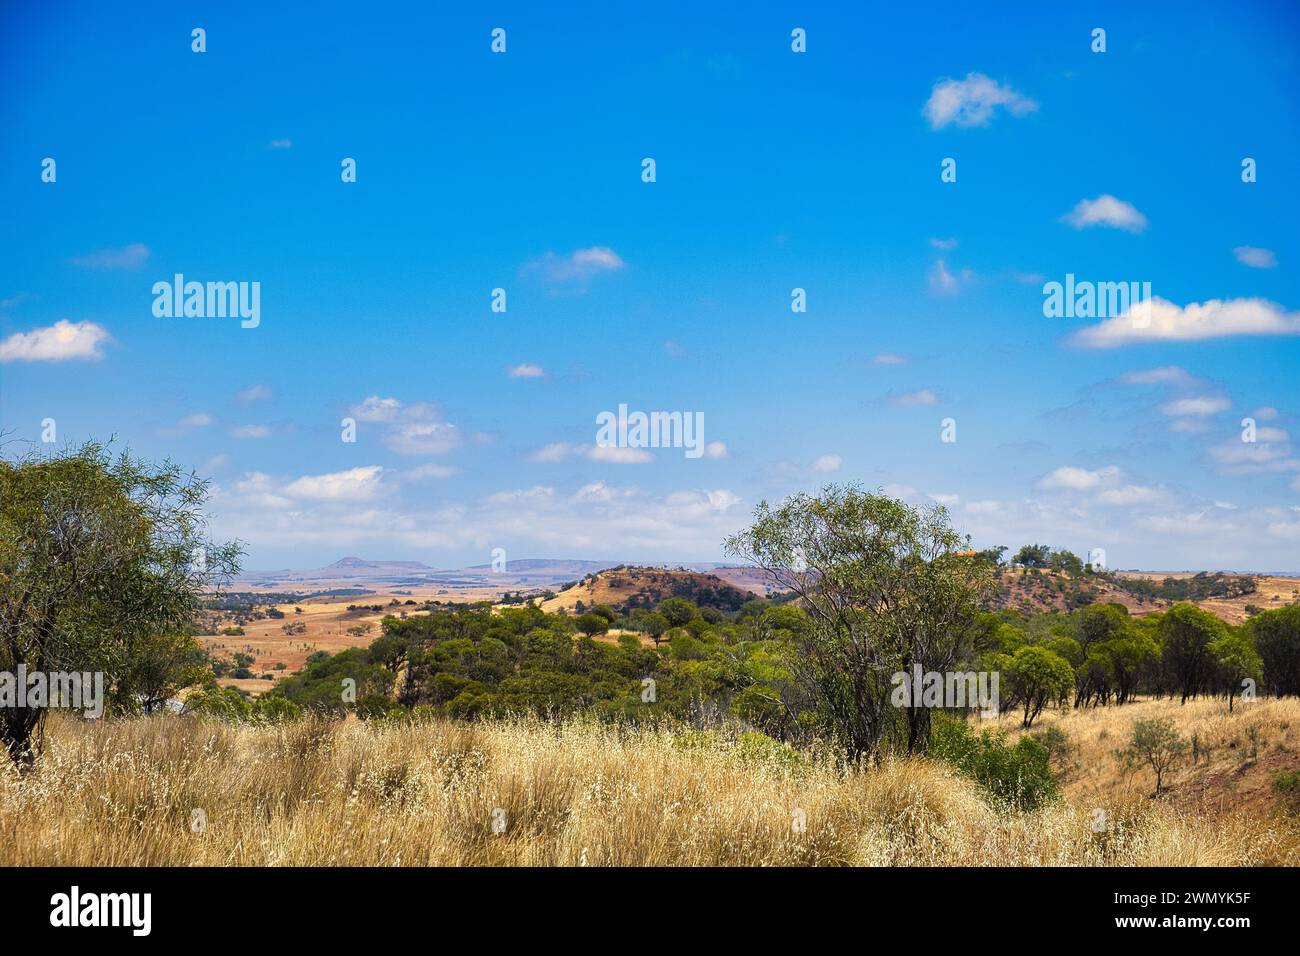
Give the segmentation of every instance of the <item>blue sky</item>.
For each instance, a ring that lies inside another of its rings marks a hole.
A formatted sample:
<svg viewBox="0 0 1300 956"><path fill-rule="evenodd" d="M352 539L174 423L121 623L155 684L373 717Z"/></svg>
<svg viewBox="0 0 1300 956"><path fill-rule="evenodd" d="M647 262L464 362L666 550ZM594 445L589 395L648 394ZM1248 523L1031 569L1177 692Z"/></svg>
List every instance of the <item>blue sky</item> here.
<svg viewBox="0 0 1300 956"><path fill-rule="evenodd" d="M312 567L349 553L451 566L486 562L496 546L516 556L718 561L723 536L743 526L757 501L852 480L921 502L940 500L977 545L1103 547L1113 567L1300 569L1300 302L1296 180L1300 141L1300 16L1290 4L1094 4L1069 12L1008 3L999 17L944 4L850 11L802 5L488 6L465 13L415 5L314 5L304 14L251 3L17 4L0 7L0 425L21 450L54 418L58 444L111 437L146 458L169 458L212 478L214 532L247 542L249 568ZM595 448L595 415L619 408L703 412L708 455ZM1156 337L1123 318L1044 318L1042 285L1070 274L1095 282L1150 281ZM155 318L152 285L178 272L192 280L260 282L260 325L246 330L232 318ZM357 419L357 442L340 440L342 418ZM341 182L342 158L357 160L357 182ZM943 159L957 160L957 182L940 182ZM507 312L490 311L492 289L506 289ZM489 50L494 27L506 29L506 53ZM791 51L793 28L807 30L807 53ZM206 53L191 51L192 28L206 29ZM806 289L807 312L791 312L793 288ZM1242 158L1256 160L1257 182L1242 183ZM641 181L642 158L655 158L657 181ZM957 441L940 441L942 419L955 419ZM1093 28L1106 29L1106 52L1091 52ZM1257 441L1241 441L1246 416L1257 420ZM41 181L44 158L56 160L56 182Z"/></svg>

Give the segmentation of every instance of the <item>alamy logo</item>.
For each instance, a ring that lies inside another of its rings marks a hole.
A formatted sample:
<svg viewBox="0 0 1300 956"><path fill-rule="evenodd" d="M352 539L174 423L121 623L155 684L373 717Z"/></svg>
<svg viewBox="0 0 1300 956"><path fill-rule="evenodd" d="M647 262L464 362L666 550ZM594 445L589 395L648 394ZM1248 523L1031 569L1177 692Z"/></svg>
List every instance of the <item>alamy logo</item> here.
<svg viewBox="0 0 1300 956"><path fill-rule="evenodd" d="M161 318L184 317L211 318L241 317L241 328L256 328L260 323L260 281L212 282L185 281L183 274L175 274L172 282L160 281L153 284L152 293L155 297L153 305L153 316Z"/></svg>
<svg viewBox="0 0 1300 956"><path fill-rule="evenodd" d="M1074 273L1067 273L1064 283L1051 281L1043 285L1043 316L1050 318L1104 318L1122 316L1133 308L1132 316L1136 327L1145 327L1150 321L1149 308L1133 309L1135 305L1151 302L1151 282L1108 282L1076 281Z"/></svg>
<svg viewBox="0 0 1300 956"><path fill-rule="evenodd" d="M51 898L50 925L56 927L130 927L136 937L149 936L151 929L151 893L81 893L78 886L73 885L69 893L56 893Z"/></svg>
<svg viewBox="0 0 1300 956"><path fill-rule="evenodd" d="M103 715L103 694L104 672L28 672L25 664L19 664L16 672L0 671L0 708L63 708L79 710L88 718L97 718Z"/></svg>
<svg viewBox="0 0 1300 956"><path fill-rule="evenodd" d="M983 718L996 718L999 713L1000 672L923 672L920 664L915 664L910 675L903 671L895 672L890 679L894 686L890 702L896 707L914 707L956 709L978 708Z"/></svg>
<svg viewBox="0 0 1300 956"><path fill-rule="evenodd" d="M703 412L675 412L657 411L648 413L637 411L629 413L627 404L619 404L617 413L602 410L596 417L597 430L596 445L603 448L686 448L685 458L700 458L704 453Z"/></svg>

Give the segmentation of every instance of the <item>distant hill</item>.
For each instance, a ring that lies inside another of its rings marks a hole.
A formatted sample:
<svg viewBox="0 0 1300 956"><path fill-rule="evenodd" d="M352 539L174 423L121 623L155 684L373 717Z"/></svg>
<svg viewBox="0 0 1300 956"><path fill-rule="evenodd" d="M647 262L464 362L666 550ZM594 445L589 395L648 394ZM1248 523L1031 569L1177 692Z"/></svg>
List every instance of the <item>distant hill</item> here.
<svg viewBox="0 0 1300 956"><path fill-rule="evenodd" d="M620 611L636 608L653 608L663 600L675 596L684 597L701 606L733 611L754 598L763 596L763 590L739 587L714 574L684 570L671 570L649 567L617 567L592 574L561 590L555 597L541 603L541 607L548 612L566 611L577 614L595 605L606 604Z"/></svg>
<svg viewBox="0 0 1300 956"><path fill-rule="evenodd" d="M433 571L432 567L417 561L372 561L350 556L341 559L327 566L321 570L330 571L337 571L348 570L386 572L394 570L407 571Z"/></svg>
<svg viewBox="0 0 1300 956"><path fill-rule="evenodd" d="M1070 610L1093 603L1118 603L1137 616L1162 611L1181 601L1193 603L1232 624L1239 624L1248 619L1255 609L1266 610L1284 606L1300 600L1300 579L1270 575L1246 575L1215 572L1160 574L1147 572L1123 571L1097 576L1018 568L1002 568L997 577L999 592L991 604L992 609L1013 609L1028 613Z"/></svg>

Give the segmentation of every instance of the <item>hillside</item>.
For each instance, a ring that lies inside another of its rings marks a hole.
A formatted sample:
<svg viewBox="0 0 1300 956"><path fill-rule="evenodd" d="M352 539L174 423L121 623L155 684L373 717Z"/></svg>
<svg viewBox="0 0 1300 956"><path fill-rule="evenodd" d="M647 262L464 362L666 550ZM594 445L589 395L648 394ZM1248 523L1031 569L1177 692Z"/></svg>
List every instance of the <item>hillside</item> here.
<svg viewBox="0 0 1300 956"><path fill-rule="evenodd" d="M715 574L690 571L639 567L620 567L591 574L560 591L556 596L541 603L542 610L553 613L563 610L569 613L578 613L597 604L606 604L622 612L637 607L652 608L666 598L677 596L687 598L701 606L734 611L750 600L763 596L762 590L737 587Z"/></svg>
<svg viewBox="0 0 1300 956"><path fill-rule="evenodd" d="M1001 568L997 575L998 594L990 604L993 610L1010 609L1030 613L1049 611L1065 612L1090 603L1118 603L1137 616L1159 612L1180 601L1189 601L1233 624L1240 624L1250 617L1252 609L1274 609L1300 600L1300 579L1276 576L1193 573L1160 574L1149 572L1119 572L1103 575L1081 575L1043 569Z"/></svg>

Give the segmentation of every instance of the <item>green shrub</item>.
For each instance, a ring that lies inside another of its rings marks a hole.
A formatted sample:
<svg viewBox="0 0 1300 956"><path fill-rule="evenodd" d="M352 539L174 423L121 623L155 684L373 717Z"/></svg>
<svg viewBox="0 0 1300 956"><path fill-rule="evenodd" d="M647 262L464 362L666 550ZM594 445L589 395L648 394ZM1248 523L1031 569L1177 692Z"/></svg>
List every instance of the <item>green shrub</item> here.
<svg viewBox="0 0 1300 956"><path fill-rule="evenodd" d="M1068 764L1069 759L1075 748L1067 733L1057 726L1051 726L1031 735L1037 741L1046 749L1051 763L1062 769Z"/></svg>
<svg viewBox="0 0 1300 956"><path fill-rule="evenodd" d="M1273 782L1273 789L1281 795L1281 809L1289 815L1300 815L1300 772L1292 771L1278 773Z"/></svg>
<svg viewBox="0 0 1300 956"><path fill-rule="evenodd" d="M1059 788L1051 772L1049 753L1045 745L1030 737L1023 737L1014 745L1008 745L1006 731L983 731L977 736L965 721L936 713L929 754L953 765L963 774L975 780L996 803L1017 810L1033 810L1059 797Z"/></svg>
<svg viewBox="0 0 1300 956"><path fill-rule="evenodd" d="M735 750L742 761L761 763L792 770L804 765L804 760L795 749L760 732L752 731L741 733L738 737Z"/></svg>

